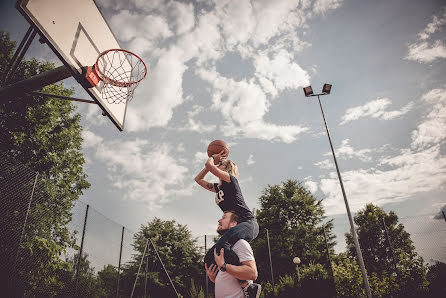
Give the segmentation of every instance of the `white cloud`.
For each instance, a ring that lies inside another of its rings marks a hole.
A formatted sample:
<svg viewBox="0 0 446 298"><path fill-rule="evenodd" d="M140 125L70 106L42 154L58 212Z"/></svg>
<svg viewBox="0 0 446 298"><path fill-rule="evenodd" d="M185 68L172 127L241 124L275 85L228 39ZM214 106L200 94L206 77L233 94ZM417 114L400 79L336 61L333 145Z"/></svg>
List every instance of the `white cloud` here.
<svg viewBox="0 0 446 298"><path fill-rule="evenodd" d="M86 120L90 123L96 126L100 126L105 125L110 123L106 117L102 115L102 111L100 107L98 105L94 104L88 104L87 109Z"/></svg>
<svg viewBox="0 0 446 298"><path fill-rule="evenodd" d="M426 42L417 43L409 45L409 52L405 59L417 61L421 63L429 63L437 59L442 58L446 58L446 49L445 45L442 41L438 40L431 45Z"/></svg>
<svg viewBox="0 0 446 298"><path fill-rule="evenodd" d="M342 172L342 176L350 207L354 211L360 209L367 203L372 203L380 205L391 202L401 201L409 198L414 195L440 189L446 181L446 158L440 154L440 146L438 145L419 152L413 152L409 150L402 150L399 156L391 158L383 158L380 162L381 165L392 167L388 170L371 169L367 170L362 169ZM329 178L321 179L320 184L320 188L326 197L324 204L329 214L336 214L345 212L345 208L342 203L343 199L338 179L336 173L332 171Z"/></svg>
<svg viewBox="0 0 446 298"><path fill-rule="evenodd" d="M269 109L270 103L259 86L252 81L234 81L233 79L222 77L214 70L209 71L201 68L198 73L203 80L206 80L213 85L214 90L212 99L213 103L212 107L216 110L220 110L224 118L224 124L220 127L225 136L242 136L250 138L257 138L265 140L279 140L288 143L294 142L299 134L307 130L307 128L294 125L279 125L264 122L263 118Z"/></svg>
<svg viewBox="0 0 446 298"><path fill-rule="evenodd" d="M246 165L251 165L255 163L254 157L253 154L250 154L246 162L248 164Z"/></svg>
<svg viewBox="0 0 446 298"><path fill-rule="evenodd" d="M297 89L297 88L309 85L309 76L307 72L303 70L300 66L292 61L292 55L285 50L281 49L271 60L266 53L261 53L255 58L254 63L256 70L256 75L260 78L265 78L273 82L277 90L281 91L287 88Z"/></svg>
<svg viewBox="0 0 446 298"><path fill-rule="evenodd" d="M205 124L201 121L200 120L196 120L195 117L196 116L200 113L206 109L203 106L195 105L192 107L192 111L187 112L187 124L183 127L177 129L182 130L188 130L197 132L201 133L206 132L211 132L215 130L216 129L216 125L210 124Z"/></svg>
<svg viewBox="0 0 446 298"><path fill-rule="evenodd" d="M184 103L183 92L183 75L188 68L197 73L205 81L211 83L212 107L223 114L224 122L221 128L226 136L238 136L280 141L288 143L292 142L307 128L296 125L277 125L263 120L271 105L270 98L276 98L284 89L296 89L308 84L310 76L302 67L295 62L294 55L310 45L298 38L299 29L307 28L307 18L311 16L311 2L296 0L259 1L239 0L229 0L213 1L206 10L196 11L195 4L176 1L149 1L133 0L131 4L136 10L112 10L116 13L110 18L110 23L117 36L133 51L143 54L149 69L147 79L142 82L136 92L135 99L128 109L126 119L126 131L144 131L156 126L166 126L172 118L174 109ZM256 70L252 77L237 83L231 78L222 78L215 70L215 65L228 51L237 51L245 59L250 59L255 64ZM215 129L215 126L208 126L189 113L188 129L199 132L207 132ZM317 5L320 12L326 7L336 8L340 1L335 1L330 5L325 2ZM265 45L273 38L275 42L265 50Z"/></svg>
<svg viewBox="0 0 446 298"><path fill-rule="evenodd" d="M336 149L336 153L337 157L342 158L351 158L355 157L361 160L362 161L370 161L371 159L369 155L372 151L371 149L363 149L357 150L359 149L354 149L349 143L350 139L346 139L344 140L343 140L341 145L340 147ZM331 151L329 154L332 155Z"/></svg>
<svg viewBox="0 0 446 298"><path fill-rule="evenodd" d="M442 26L446 23L446 7L442 11L442 15L440 18L435 15L432 17L432 21L428 24L424 30L418 34L419 38L417 42L413 43L408 46L408 53L405 59L410 60L417 61L420 63L428 63L432 62L437 59L446 58L446 47L443 40L438 39L429 41L434 33L442 30Z"/></svg>
<svg viewBox="0 0 446 298"><path fill-rule="evenodd" d="M237 43L246 44L251 37L256 25L256 19L254 16L253 8L250 1L243 1L240 0L236 1L216 1L216 14L219 19L222 30L222 35L224 36L227 48L232 49Z"/></svg>
<svg viewBox="0 0 446 298"><path fill-rule="evenodd" d="M377 158L378 168L352 170L343 172L342 176L350 206L353 211L357 210L370 202L380 205L391 202L403 201L418 194L425 193L443 188L446 182L446 158L440 149L445 140L446 114L446 89L433 89L422 98L430 110L412 133L412 140L411 147L401 150L392 156L388 156ZM319 187L326 197L324 204L329 214L334 214L346 212L342 202L342 196L336 172L331 172L328 178L322 178Z"/></svg>
<svg viewBox="0 0 446 298"><path fill-rule="evenodd" d="M432 18L432 20L426 27L423 31L418 34L418 35L421 40L425 40L427 39L434 33L440 29L442 25L446 24L446 7L444 10L443 8L443 13L442 17L438 18L435 14Z"/></svg>
<svg viewBox="0 0 446 298"><path fill-rule="evenodd" d="M128 109L126 119L126 128L130 131L138 131L145 130L155 126L163 126L167 124L172 116L174 108L183 102L182 76L187 67L181 59L181 50L177 48L172 48L161 56L155 67L149 75L149 79L144 82L140 87L139 94L145 94L146 99L141 98L137 101L133 101Z"/></svg>
<svg viewBox="0 0 446 298"><path fill-rule="evenodd" d="M94 133L88 130L84 129L82 132L83 146L83 148L93 148L99 145L103 142L103 138L94 134Z"/></svg>
<svg viewBox="0 0 446 298"><path fill-rule="evenodd" d="M206 152L196 152L194 156L194 163L199 164L199 165L204 167L204 165L206 161L209 158Z"/></svg>
<svg viewBox="0 0 446 298"><path fill-rule="evenodd" d="M164 17L155 15L145 15L131 12L127 10L122 10L117 14L112 16L109 23L113 31L119 39L125 42L131 41L133 39L138 36L150 40L161 38L161 39L170 37L173 34L170 30L167 21Z"/></svg>
<svg viewBox="0 0 446 298"><path fill-rule="evenodd" d="M342 5L343 0L317 0L314 4L313 9L316 14L325 14L327 11L336 9Z"/></svg>
<svg viewBox="0 0 446 298"><path fill-rule="evenodd" d="M91 131L85 131L83 135L88 145L88 148L94 150L96 159L102 161L107 167L107 173L113 187L122 190L123 194L123 199L140 201L145 202L150 210L156 209L165 203L173 196L190 195L191 190L191 185L185 183L188 176L188 169L178 160L174 158L173 149L169 144L152 144L146 140L136 139L132 141L103 141L101 137L95 136Z"/></svg>
<svg viewBox="0 0 446 298"><path fill-rule="evenodd" d="M195 24L194 7L192 3L187 4L175 1L171 1L169 4L169 14L173 20L171 24L176 34L181 34L185 33L189 31L193 28ZM150 2L149 0L144 2Z"/></svg>
<svg viewBox="0 0 446 298"><path fill-rule="evenodd" d="M318 186L317 183L309 180L304 182L305 187L313 194L318 190Z"/></svg>
<svg viewBox="0 0 446 298"><path fill-rule="evenodd" d="M299 0L275 0L277 1L262 0L252 2L254 12L257 23L252 39L253 42L256 47L269 41L273 37L284 33L296 28L296 26L300 24L300 17L291 17L289 16L300 12L303 19L305 14L299 11L296 11L300 2ZM299 23L295 22L299 19Z"/></svg>
<svg viewBox="0 0 446 298"><path fill-rule="evenodd" d="M322 169L334 169L334 164L332 160L326 159L325 160L318 162L314 163L314 165Z"/></svg>
<svg viewBox="0 0 446 298"><path fill-rule="evenodd" d="M430 112L426 115L426 119L419 125L416 130L412 132L412 148L426 147L432 144L439 143L446 135L446 89L439 89L441 88L432 90L423 96L421 99L431 107Z"/></svg>
<svg viewBox="0 0 446 298"><path fill-rule="evenodd" d="M348 109L345 113L342 118L341 125L345 124L363 117L369 117L376 118L384 120L390 120L403 115L410 111L414 103L410 102L399 110L391 111L386 111L387 107L392 103L388 98L379 98L369 102L364 105Z"/></svg>

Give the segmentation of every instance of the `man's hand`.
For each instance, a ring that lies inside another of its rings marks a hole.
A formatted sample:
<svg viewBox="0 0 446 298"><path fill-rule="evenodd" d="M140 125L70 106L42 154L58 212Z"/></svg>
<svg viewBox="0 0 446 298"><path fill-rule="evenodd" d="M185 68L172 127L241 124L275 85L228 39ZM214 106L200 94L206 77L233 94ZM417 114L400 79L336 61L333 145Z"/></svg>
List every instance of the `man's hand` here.
<svg viewBox="0 0 446 298"><path fill-rule="evenodd" d="M215 279L217 274L219 270L218 266L213 264L212 263L208 269L207 264L205 264L205 266L206 272L210 280L214 283L215 283Z"/></svg>
<svg viewBox="0 0 446 298"><path fill-rule="evenodd" d="M216 252L216 248L214 248L214 258L216 263L218 267L221 267L224 263L225 262L224 257L224 248L221 248L219 257Z"/></svg>

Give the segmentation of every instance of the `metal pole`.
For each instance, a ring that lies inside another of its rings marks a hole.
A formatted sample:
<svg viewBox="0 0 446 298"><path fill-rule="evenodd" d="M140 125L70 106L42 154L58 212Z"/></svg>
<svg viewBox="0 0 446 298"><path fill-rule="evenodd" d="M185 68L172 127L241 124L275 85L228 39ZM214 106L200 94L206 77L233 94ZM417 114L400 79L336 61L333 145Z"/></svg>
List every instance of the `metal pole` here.
<svg viewBox="0 0 446 298"><path fill-rule="evenodd" d="M148 271L149 257L147 253L146 257L146 261L145 274L144 291L144 298L147 297L147 285Z"/></svg>
<svg viewBox="0 0 446 298"><path fill-rule="evenodd" d="M19 241L16 259L16 263L18 258L18 254L20 247L21 243L23 240L24 235L27 221L29 214L33 197L35 190L38 177L39 173L36 173L35 181L34 182L32 191L28 205L25 217L24 222L22 229L21 235Z"/></svg>
<svg viewBox="0 0 446 298"><path fill-rule="evenodd" d="M326 246L326 250L329 263L329 268L332 278L333 285L333 289L335 293L335 298L337 294L336 292L335 281L333 270L332 267L331 257L329 252L329 248L327 236L326 237L325 223L323 226L324 237Z"/></svg>
<svg viewBox="0 0 446 298"><path fill-rule="evenodd" d="M119 259L118 270L117 287L116 297L118 298L119 296L119 292L120 274L121 265L122 253L123 244L124 230L124 225L122 228L121 242L120 247Z"/></svg>
<svg viewBox="0 0 446 298"><path fill-rule="evenodd" d="M4 72L1 78L1 82L5 83L7 78L7 76L15 62L25 43L28 40L29 36L33 30L33 28L34 27L30 26L27 31L21 42L17 48L10 62L10 63Z"/></svg>
<svg viewBox="0 0 446 298"><path fill-rule="evenodd" d="M269 256L270 265L271 275L273 287L274 287L274 279L273 270L271 254L270 247L269 235L269 231L270 230L266 229L267 235L267 240Z"/></svg>
<svg viewBox="0 0 446 298"><path fill-rule="evenodd" d="M38 92L32 91L34 92L29 92L33 95L48 97L52 98L63 99L67 100L80 102L92 104L98 104L93 100L88 100L79 98L75 98L66 96L64 96L53 94Z"/></svg>
<svg viewBox="0 0 446 298"><path fill-rule="evenodd" d="M33 91L67 78L71 77L72 75L71 71L65 66L63 65L53 69L33 76L27 79L14 83L11 85L0 88L0 98L5 99L11 98L15 95Z"/></svg>
<svg viewBox="0 0 446 298"><path fill-rule="evenodd" d="M396 274L398 275L397 266L397 264L394 251L393 246L390 240L390 235L389 237L388 229L386 225L384 217L383 216L382 221L384 227L385 233L390 250L391 251L394 268Z"/></svg>
<svg viewBox="0 0 446 298"><path fill-rule="evenodd" d="M87 222L89 207L89 205L87 204L85 216L84 221L82 237L81 241L81 245L79 254L78 258L75 280L75 296L78 297L78 282L80 266L81 261L82 257L84 241L85 234Z"/></svg>
<svg viewBox="0 0 446 298"><path fill-rule="evenodd" d="M39 173L37 171L36 175L32 190L25 217L23 225L21 234L17 248L16 256L14 261L13 270L13 274L10 276L15 276L16 268L19 256L20 248L22 242L24 237L26 225L30 210L33 197L35 190L38 177Z"/></svg>
<svg viewBox="0 0 446 298"><path fill-rule="evenodd" d="M208 277L206 273L205 278L206 294L205 293L206 298L208 297ZM207 235L204 235L205 245L205 256L207 252Z"/></svg>
<svg viewBox="0 0 446 298"><path fill-rule="evenodd" d="M24 38L19 46L19 47L14 55L13 59L14 59L11 63L11 67L7 73L5 75L2 81L6 84L9 79L14 73L24 56L36 35L37 31L33 28L29 28L32 29L30 33L31 34L29 37L28 31L25 35L25 38ZM24 44L26 37L27 39L26 43L23 47L23 42Z"/></svg>
<svg viewBox="0 0 446 298"><path fill-rule="evenodd" d="M157 250L154 244L151 239L150 237L149 239L161 264L171 284L178 298L180 298L181 297L177 291L167 271L162 260L159 255Z"/></svg>
<svg viewBox="0 0 446 298"><path fill-rule="evenodd" d="M365 287L367 295L370 298L372 297L367 275L358 239L357 238L356 232L350 210L342 180L338 165L332 143L328 128L319 95L317 95L320 107L324 122L330 145L337 173L341 188L350 224L352 236L353 238L359 264L362 274L363 280Z"/></svg>
<svg viewBox="0 0 446 298"><path fill-rule="evenodd" d="M143 254L138 270L133 287L131 294L130 298L131 297L133 297L134 292L139 275L140 270L143 262L148 245L148 241L150 240L147 240L146 243Z"/></svg>

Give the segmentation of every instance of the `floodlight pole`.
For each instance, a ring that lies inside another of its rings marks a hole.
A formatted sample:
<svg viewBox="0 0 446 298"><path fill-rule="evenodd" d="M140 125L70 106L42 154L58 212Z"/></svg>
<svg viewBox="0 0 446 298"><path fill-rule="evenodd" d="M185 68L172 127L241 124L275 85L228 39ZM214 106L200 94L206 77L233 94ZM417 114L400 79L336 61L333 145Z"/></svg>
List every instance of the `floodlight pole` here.
<svg viewBox="0 0 446 298"><path fill-rule="evenodd" d="M343 196L350 224L353 239L356 250L357 256L361 270L364 283L367 295L370 298L372 297L367 275L361 251L359 242L357 238L356 232L350 210L342 179L333 147L329 131L320 99L320 96L324 95L328 95L328 93L321 93L319 94L312 94L306 95L307 97L312 96L317 96L324 122L331 149L335 165Z"/></svg>

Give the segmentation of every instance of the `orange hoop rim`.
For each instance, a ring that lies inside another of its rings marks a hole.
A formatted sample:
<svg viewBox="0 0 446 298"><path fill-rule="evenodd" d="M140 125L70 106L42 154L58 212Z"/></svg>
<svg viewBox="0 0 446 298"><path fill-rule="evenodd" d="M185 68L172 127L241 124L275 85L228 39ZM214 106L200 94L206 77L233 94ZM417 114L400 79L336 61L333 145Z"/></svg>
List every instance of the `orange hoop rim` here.
<svg viewBox="0 0 446 298"><path fill-rule="evenodd" d="M94 70L98 75L99 78L105 82L118 87L129 87L133 85L137 84L146 77L147 73L147 67L144 61L136 54L130 51L122 49L110 49L100 53L94 65ZM124 82L118 81L109 77L102 72L99 67L99 59L108 53L113 51L118 52L124 52L136 57L143 65L144 67L144 76L138 80L129 82Z"/></svg>

